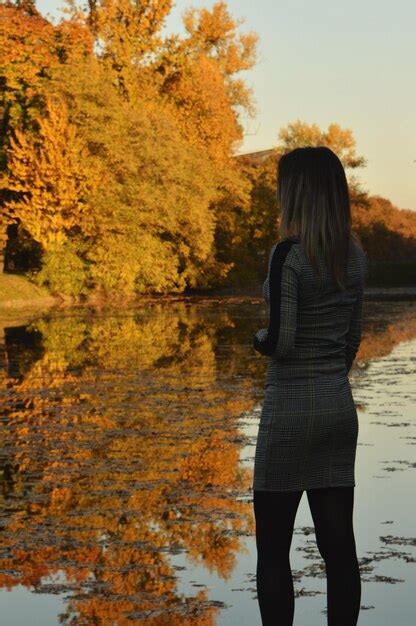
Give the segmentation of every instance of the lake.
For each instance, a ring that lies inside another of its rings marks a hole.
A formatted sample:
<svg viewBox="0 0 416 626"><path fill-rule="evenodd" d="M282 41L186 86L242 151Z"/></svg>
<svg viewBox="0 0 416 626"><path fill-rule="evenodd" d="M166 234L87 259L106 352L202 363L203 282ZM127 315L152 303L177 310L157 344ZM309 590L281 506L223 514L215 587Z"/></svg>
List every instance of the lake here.
<svg viewBox="0 0 416 626"><path fill-rule="evenodd" d="M258 421L260 417L267 360L252 349L252 334L267 322L264 304L249 298L197 298L154 303L129 309L67 309L0 325L1 422L0 471L2 490L0 505L0 612L4 626L95 625L148 624L152 626L261 626L256 596L255 581L256 558L251 483ZM364 301L363 337L358 364L349 375L359 416L354 522L362 582L361 626L413 626L416 621L416 301ZM326 624L326 585L324 565L316 546L312 519L304 492L298 511L291 551L296 600L295 626L316 626Z"/></svg>

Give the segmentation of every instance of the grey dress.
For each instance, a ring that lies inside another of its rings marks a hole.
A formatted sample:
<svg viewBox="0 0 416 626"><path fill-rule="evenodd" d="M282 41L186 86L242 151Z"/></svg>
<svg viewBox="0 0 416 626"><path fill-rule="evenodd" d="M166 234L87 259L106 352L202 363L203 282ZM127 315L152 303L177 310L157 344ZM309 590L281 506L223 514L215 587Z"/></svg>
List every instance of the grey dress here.
<svg viewBox="0 0 416 626"><path fill-rule="evenodd" d="M269 358L266 379L264 399L258 428L252 488L256 490L291 491L333 486L355 486L354 468L359 424L348 375L360 343L363 290L368 270L367 255L352 237L350 241L347 289L342 292L336 287L322 257L318 255L319 264L324 273L321 285L297 238L288 238L275 243L269 254L268 274L263 286L263 294L268 306L268 327L255 332L252 345L261 354Z"/></svg>

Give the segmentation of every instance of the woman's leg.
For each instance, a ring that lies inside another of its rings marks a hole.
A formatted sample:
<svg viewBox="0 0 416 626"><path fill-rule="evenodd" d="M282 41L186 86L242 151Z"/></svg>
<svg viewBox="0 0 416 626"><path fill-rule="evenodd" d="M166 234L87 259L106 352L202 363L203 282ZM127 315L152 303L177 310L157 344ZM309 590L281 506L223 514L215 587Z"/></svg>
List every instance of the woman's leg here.
<svg viewBox="0 0 416 626"><path fill-rule="evenodd" d="M292 574L290 566L289 554L296 514L303 491L285 492L261 491L254 490L253 499L256 527L257 561L256 577L258 602L263 626L292 626L294 613L294 592Z"/></svg>
<svg viewBox="0 0 416 626"><path fill-rule="evenodd" d="M329 626L356 626L360 608L361 596L361 582L353 528L354 485L350 487L334 487L306 490L312 516L314 521L317 546L325 562L327 579L327 617Z"/></svg>

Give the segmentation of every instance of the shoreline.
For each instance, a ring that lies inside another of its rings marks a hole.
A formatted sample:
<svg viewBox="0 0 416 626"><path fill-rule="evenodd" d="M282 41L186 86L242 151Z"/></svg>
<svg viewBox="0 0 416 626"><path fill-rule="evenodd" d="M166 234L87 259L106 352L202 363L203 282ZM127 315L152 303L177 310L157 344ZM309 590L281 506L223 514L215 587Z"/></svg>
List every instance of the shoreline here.
<svg viewBox="0 0 416 626"><path fill-rule="evenodd" d="M195 290L191 293L155 295L144 295L136 297L111 298L95 297L83 300L49 294L46 290L39 287L29 281L25 277L9 275L14 277L9 282L18 281L20 286L24 287L22 293L13 298L4 297L0 290L0 319L5 320L12 318L31 317L54 311L82 308L109 310L115 307L125 309L163 303L183 302L196 303L225 302L232 304L244 303L250 302L255 304L264 302L260 287L244 289L233 287L214 290ZM366 287L364 291L364 301L416 301L416 285L404 287Z"/></svg>

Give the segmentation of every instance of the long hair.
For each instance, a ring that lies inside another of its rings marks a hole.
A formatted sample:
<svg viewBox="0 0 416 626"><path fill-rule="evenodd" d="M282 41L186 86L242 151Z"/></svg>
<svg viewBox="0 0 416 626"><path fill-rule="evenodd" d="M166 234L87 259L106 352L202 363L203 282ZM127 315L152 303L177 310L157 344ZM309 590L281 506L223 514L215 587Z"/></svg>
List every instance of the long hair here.
<svg viewBox="0 0 416 626"><path fill-rule="evenodd" d="M294 236L298 238L316 274L322 279L317 257L322 253L334 281L341 290L346 289L347 265L351 237L360 243L351 230L352 222L348 184L343 166L337 155L329 148L325 146L316 147L300 147L281 155L278 164L278 185L277 194L280 207L280 235L284 238Z"/></svg>

